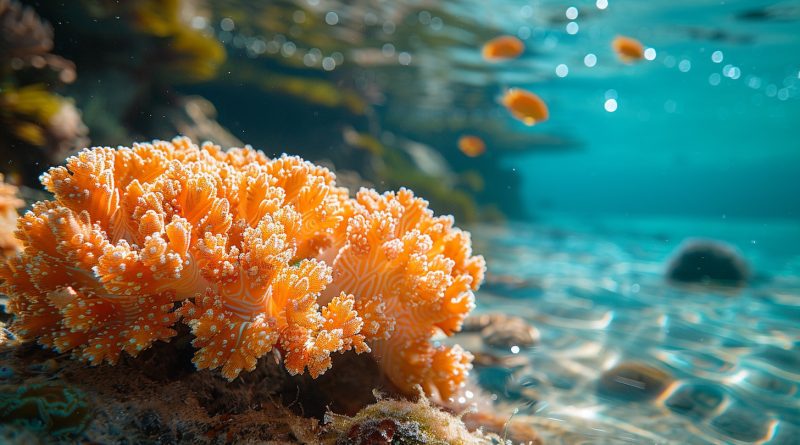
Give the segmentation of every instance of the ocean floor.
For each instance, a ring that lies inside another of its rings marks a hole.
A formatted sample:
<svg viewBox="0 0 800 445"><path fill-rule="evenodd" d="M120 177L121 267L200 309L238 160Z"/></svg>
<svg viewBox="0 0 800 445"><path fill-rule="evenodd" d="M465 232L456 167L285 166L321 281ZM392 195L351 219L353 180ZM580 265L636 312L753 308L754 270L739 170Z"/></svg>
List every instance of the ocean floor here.
<svg viewBox="0 0 800 445"><path fill-rule="evenodd" d="M502 404L516 408L516 420L536 426L547 444L587 444L797 444L800 436L800 255L797 250L800 228L790 222L762 221L635 219L581 219L557 217L538 225L484 226L472 227L475 249L486 256L490 273L478 296L478 313L515 314L534 327L534 342L517 346L511 336L487 346L487 337L466 333L455 339L478 353L476 372L480 385ZM702 287L677 287L666 283L663 269L673 250L689 235L713 236L738 246L754 271L749 286L739 290Z"/></svg>

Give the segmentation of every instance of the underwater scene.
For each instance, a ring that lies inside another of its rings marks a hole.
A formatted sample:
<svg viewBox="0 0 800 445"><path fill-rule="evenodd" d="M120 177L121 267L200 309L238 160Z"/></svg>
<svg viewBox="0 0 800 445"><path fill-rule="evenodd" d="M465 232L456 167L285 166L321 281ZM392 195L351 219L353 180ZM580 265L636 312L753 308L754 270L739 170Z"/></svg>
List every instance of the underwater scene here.
<svg viewBox="0 0 800 445"><path fill-rule="evenodd" d="M503 444L800 445L800 1L786 0L0 0L0 444L320 444L324 445Z"/></svg>

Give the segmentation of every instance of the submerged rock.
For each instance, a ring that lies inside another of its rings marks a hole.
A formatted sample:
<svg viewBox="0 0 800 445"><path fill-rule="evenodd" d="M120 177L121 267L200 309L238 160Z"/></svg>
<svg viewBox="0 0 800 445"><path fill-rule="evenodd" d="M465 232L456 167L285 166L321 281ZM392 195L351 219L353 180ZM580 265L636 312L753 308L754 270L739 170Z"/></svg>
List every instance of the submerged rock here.
<svg viewBox="0 0 800 445"><path fill-rule="evenodd" d="M521 348L534 346L539 343L540 335L538 329L531 325L522 318L498 313L493 314L485 314L473 316L467 318L462 329L466 332L479 331L484 344L495 348L504 349L508 349L516 346Z"/></svg>
<svg viewBox="0 0 800 445"><path fill-rule="evenodd" d="M647 401L658 397L667 389L674 379L669 373L645 363L632 361L633 362L623 362L604 372L600 378L598 385L598 392L602 395L629 401Z"/></svg>
<svg viewBox="0 0 800 445"><path fill-rule="evenodd" d="M750 275L749 267L739 251L735 247L719 241L708 239L688 239L680 245L667 266L666 277L669 281L676 283L710 285L728 287L742 287L746 285Z"/></svg>

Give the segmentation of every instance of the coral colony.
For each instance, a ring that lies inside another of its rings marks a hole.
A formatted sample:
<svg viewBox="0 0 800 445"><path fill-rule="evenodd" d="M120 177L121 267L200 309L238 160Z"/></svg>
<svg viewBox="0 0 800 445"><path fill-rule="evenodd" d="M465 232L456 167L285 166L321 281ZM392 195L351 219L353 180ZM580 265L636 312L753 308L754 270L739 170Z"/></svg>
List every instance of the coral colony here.
<svg viewBox="0 0 800 445"><path fill-rule="evenodd" d="M351 199L347 190L336 186L333 172L290 155L272 159L249 147L224 151L211 143L199 147L184 137L130 147L86 149L40 178L55 199L38 203L19 219L17 233L25 250L0 266L0 291L10 295L9 310L16 316L12 328L19 336L93 364L116 363L124 351L134 357L157 341L175 337L176 322L190 326L196 351L193 361L198 369L218 369L227 380L255 368L257 359L272 351L279 351L287 371L318 376L330 368L332 352L371 352L390 380L401 390L413 395L418 384L430 395L447 399L464 383L473 357L458 346L434 346L429 340L434 333L454 334L474 305L474 292L484 278L484 258L472 255L470 235L453 226L452 216L433 216L425 201L406 189L382 194L363 188Z"/></svg>

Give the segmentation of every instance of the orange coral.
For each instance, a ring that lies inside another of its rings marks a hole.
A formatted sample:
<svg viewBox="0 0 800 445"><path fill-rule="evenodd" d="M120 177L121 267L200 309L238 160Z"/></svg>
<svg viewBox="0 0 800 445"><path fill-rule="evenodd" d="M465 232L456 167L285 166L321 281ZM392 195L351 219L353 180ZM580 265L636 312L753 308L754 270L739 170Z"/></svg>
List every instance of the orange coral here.
<svg viewBox="0 0 800 445"><path fill-rule="evenodd" d="M459 330L464 319L474 305L474 292L483 279L486 264L481 256L472 256L469 234L453 227L452 216L434 217L425 200L414 197L411 191L403 189L396 193L379 194L371 190L362 189L357 195L357 213L348 221L346 243L333 261L334 281L328 291L352 293L363 305L374 304L375 297L385 309L376 312L389 314L395 323L393 332L387 328L373 333L378 338L371 344L375 354L389 378L404 391L412 392L415 385L421 385L427 394L435 394L444 399L450 398L464 382L471 365L471 355L459 347L433 346L429 340L437 331L449 335Z"/></svg>
<svg viewBox="0 0 800 445"><path fill-rule="evenodd" d="M457 330L475 300L472 293L483 279L484 259L471 256L469 235L453 227L452 217L434 217L424 201L405 190L384 196L364 189L352 200L327 169L287 155L272 160L249 147L224 150L210 144L199 147L185 138L130 147L87 149L42 176L43 185L54 194L54 200L38 203L20 219L17 233L25 251L0 266L1 291L10 295L9 309L16 317L12 327L22 338L35 338L43 345L93 363L116 363L123 351L134 356L157 341L175 336L174 326L181 318L191 329L197 350L193 361L199 369L219 369L228 380L254 368L258 359L273 350L280 352L289 373L323 374L331 365L331 353L353 350L358 353L373 351L391 380L407 392L420 383L428 393L448 397L462 384L472 357L460 348L433 347L428 340L437 331L449 334Z"/></svg>
<svg viewBox="0 0 800 445"><path fill-rule="evenodd" d="M2 173L0 176L0 256L10 256L17 252L21 246L20 242L14 237L14 230L16 226L18 216L17 209L23 206L25 202L17 197L18 188L13 185L4 182Z"/></svg>

